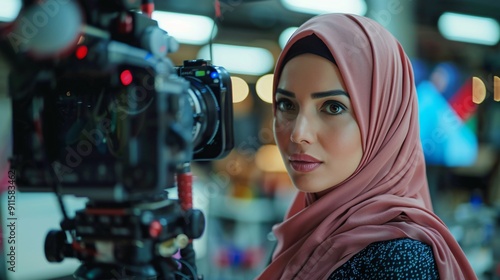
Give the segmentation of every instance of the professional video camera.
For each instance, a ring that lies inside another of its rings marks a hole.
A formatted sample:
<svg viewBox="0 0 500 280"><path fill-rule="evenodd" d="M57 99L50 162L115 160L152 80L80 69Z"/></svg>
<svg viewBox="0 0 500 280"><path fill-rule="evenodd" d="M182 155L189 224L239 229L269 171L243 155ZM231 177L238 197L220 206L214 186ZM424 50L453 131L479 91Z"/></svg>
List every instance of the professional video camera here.
<svg viewBox="0 0 500 280"><path fill-rule="evenodd" d="M64 0L26 1L21 13L5 36L3 52L12 61L9 85L13 116L13 153L11 164L17 175L17 186L20 191L30 192L55 191L64 216L60 230L51 231L46 237L45 252L48 261L59 262L66 257L78 258L83 263L73 275L78 279L121 279L127 275L137 279L198 279L191 240L202 236L205 221L201 211L192 209L190 163L194 160L212 160L224 157L233 147L233 120L231 82L227 71L204 60L186 60L182 66L175 67L165 54L177 50L176 42L151 19L153 0ZM61 34L81 18L81 27L71 44L50 52L50 40L59 30ZM68 217L61 196L66 194L89 198L85 208L77 211L72 219ZM22 36L24 31L40 26L29 20L42 21L44 15L50 22L31 36ZM169 199L167 189L178 186L179 199ZM53 25L57 17L71 18ZM172 257L180 250L181 257Z"/></svg>

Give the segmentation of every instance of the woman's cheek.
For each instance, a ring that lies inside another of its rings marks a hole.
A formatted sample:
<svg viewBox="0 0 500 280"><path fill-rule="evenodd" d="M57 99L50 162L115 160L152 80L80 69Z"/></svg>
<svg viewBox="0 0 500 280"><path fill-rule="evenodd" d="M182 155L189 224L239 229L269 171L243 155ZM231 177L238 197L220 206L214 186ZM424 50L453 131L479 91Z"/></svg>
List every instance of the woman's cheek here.
<svg viewBox="0 0 500 280"><path fill-rule="evenodd" d="M274 126L274 136L276 144L280 147L283 147L284 143L284 139L286 139L287 128L286 128L288 125L276 120L275 119Z"/></svg>
<svg viewBox="0 0 500 280"><path fill-rule="evenodd" d="M283 118L279 118L279 117L274 120L274 129L275 137L279 137L284 135L282 134L289 134L293 128L293 121L287 120Z"/></svg>

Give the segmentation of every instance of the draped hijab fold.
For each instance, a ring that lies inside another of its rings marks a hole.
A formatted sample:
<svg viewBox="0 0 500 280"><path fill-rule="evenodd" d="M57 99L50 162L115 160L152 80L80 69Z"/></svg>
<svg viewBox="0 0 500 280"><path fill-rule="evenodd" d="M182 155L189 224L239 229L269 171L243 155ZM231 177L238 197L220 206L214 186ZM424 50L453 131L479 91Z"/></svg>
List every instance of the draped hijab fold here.
<svg viewBox="0 0 500 280"><path fill-rule="evenodd" d="M273 228L278 241L271 263L257 279L328 279L329 275L357 253L374 242L406 237L421 241L431 246L441 279L477 279L462 250L446 226L433 212L426 178L425 165L419 134L417 99L411 64L400 44L388 31L375 21L364 17L346 14L328 14L314 17L305 23L292 35L277 61L273 87L276 89L287 52L301 38L314 34L327 46L335 59L351 101L361 134L363 154L360 164L354 173L343 182L319 194L299 192L295 198L285 220Z"/></svg>

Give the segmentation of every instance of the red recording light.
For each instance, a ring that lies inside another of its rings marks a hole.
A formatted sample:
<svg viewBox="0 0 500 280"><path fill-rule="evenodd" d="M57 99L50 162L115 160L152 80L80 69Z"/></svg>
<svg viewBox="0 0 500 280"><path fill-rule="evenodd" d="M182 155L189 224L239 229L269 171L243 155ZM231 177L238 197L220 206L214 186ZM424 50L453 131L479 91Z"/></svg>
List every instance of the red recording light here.
<svg viewBox="0 0 500 280"><path fill-rule="evenodd" d="M149 233L151 237L155 238L159 236L160 235L162 230L162 226L159 221L158 221L154 220L156 221L151 222L149 229Z"/></svg>
<svg viewBox="0 0 500 280"><path fill-rule="evenodd" d="M88 47L84 45L81 45L77 47L75 54L77 59L81 60L85 58L87 56L88 52Z"/></svg>
<svg viewBox="0 0 500 280"><path fill-rule="evenodd" d="M123 70L120 75L120 79L121 83L125 86L127 86L131 84L133 80L133 78L132 74L130 70Z"/></svg>

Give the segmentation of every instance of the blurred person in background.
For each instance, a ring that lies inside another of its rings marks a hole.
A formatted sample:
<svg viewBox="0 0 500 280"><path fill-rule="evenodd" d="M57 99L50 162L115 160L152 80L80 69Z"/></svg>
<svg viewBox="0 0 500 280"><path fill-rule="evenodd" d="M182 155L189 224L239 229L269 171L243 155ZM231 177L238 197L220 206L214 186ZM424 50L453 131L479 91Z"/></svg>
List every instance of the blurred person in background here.
<svg viewBox="0 0 500 280"><path fill-rule="evenodd" d="M271 262L257 279L477 279L465 255L445 224L433 213L425 170L425 162L419 135L418 108L413 72L410 61L398 41L381 25L365 17L343 14L328 14L315 17L303 24L290 38L276 65L273 102L275 138L290 177L299 191L284 221L273 228L278 243Z"/></svg>

